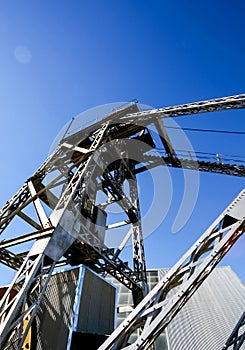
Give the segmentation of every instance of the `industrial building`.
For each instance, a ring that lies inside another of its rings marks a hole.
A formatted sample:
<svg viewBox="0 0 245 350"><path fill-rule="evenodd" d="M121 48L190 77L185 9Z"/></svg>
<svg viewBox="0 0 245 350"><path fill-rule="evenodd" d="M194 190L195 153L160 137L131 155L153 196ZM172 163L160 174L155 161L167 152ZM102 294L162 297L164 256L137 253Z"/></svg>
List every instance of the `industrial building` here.
<svg viewBox="0 0 245 350"><path fill-rule="evenodd" d="M90 343L89 348L95 350L115 328L116 322L116 287L111 283L102 278L84 265L62 270L53 274L45 293L34 323L32 327L32 334L31 349L40 350L75 350L83 348L82 344Z"/></svg>
<svg viewBox="0 0 245 350"><path fill-rule="evenodd" d="M48 287L42 300L41 306L35 320L35 326L31 327L35 335L35 347L33 342L33 349L38 350L76 350L81 349L83 344L89 343L90 350L96 350L113 331L130 313L134 307L131 291L116 279L108 275L104 278L83 265L77 267L65 269L53 274ZM221 350L232 331L245 306L245 286L230 266L219 266L213 272L173 319L168 326L157 338L153 346L153 350ZM149 289L153 289L170 269L164 268L146 270ZM133 342L138 336L137 331L131 337L129 342ZM245 344L242 344L241 350L245 350Z"/></svg>
<svg viewBox="0 0 245 350"><path fill-rule="evenodd" d="M202 285L173 319L165 330L157 339L154 344L154 350L221 350L245 308L245 286L230 266L221 266L216 268ZM118 298L117 323L120 324L123 320L133 309L132 293L115 279L109 278L118 288ZM151 290L156 284L166 273L169 269L163 268L153 269L147 271L147 276L149 287ZM245 344L242 344L241 350L245 350Z"/></svg>

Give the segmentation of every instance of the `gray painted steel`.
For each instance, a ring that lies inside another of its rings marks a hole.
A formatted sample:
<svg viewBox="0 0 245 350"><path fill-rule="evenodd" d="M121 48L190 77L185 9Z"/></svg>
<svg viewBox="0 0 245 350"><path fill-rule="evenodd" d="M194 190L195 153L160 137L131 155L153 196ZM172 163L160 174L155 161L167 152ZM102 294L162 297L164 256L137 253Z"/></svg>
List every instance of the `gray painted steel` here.
<svg viewBox="0 0 245 350"><path fill-rule="evenodd" d="M245 108L245 94L234 96L176 106L145 111L140 111L136 103L118 109L101 120L70 136L66 135L55 151L49 157L26 182L22 187L4 206L0 212L0 234L8 227L8 232L15 232L14 237L6 235L0 246L0 262L18 271L0 302L0 347L18 337L18 350L22 349L23 344L41 303L54 268L64 264L74 265L84 263L98 273L108 272L132 291L135 305L145 296L146 266L137 187L136 174L162 164L162 158L167 166L196 170L200 165L200 170L237 176L245 176L244 167L221 162L220 159L194 162L191 156L176 155L164 128L159 126L159 121L165 118L224 110ZM133 348L139 350L150 346L160 332L170 321L169 312L174 316L211 270L222 258L244 231L243 207L239 198L225 218L220 218L218 230L213 226L214 231L207 232L196 244L173 268L169 276L157 286L156 290L144 298L141 305L143 312L133 312L130 317L131 327L122 325L110 338L109 343L121 332L123 342L128 342L125 333L129 329L128 335L135 330L134 318L139 316L145 323L144 332ZM129 268L129 264L119 259L122 243L116 251L103 245L105 230L107 230L106 217L94 217L94 209L99 205L104 209L115 202L120 205L131 227L126 237L132 236L132 257L133 269ZM81 290L80 277L74 292L74 304L64 311L64 328L70 324L68 340L71 341L71 331L79 324L77 304ZM149 150L154 153L155 141L147 127L153 124L163 133L161 156L146 159L144 156ZM176 280L183 287L179 295L165 307L161 295L170 294ZM50 297L50 319L54 321L59 307L56 299ZM136 152L122 140L132 141L139 140L146 145L146 149L140 147ZM9 228L15 218L23 220L24 227L19 230ZM130 179L135 184L129 190L129 197L123 190L123 182ZM107 197L104 203L96 203L96 194L102 190ZM210 250L208 243L212 244L210 255L201 263L200 257ZM18 255L7 249L20 244ZM22 285L13 301L10 295L16 291L17 284ZM24 243L34 241L31 250L26 250ZM223 225L226 220L232 226L224 232ZM77 317L70 319L71 309L77 311ZM91 228L91 222L100 227L99 231ZM25 331L21 333L23 322L25 320ZM188 267L183 261L188 258ZM52 181L46 181L51 174ZM30 225L35 231L30 233ZM152 295L155 299L151 307ZM62 291L65 283L59 286ZM137 159L136 165L131 159ZM137 325L141 326L141 322L136 321Z"/></svg>

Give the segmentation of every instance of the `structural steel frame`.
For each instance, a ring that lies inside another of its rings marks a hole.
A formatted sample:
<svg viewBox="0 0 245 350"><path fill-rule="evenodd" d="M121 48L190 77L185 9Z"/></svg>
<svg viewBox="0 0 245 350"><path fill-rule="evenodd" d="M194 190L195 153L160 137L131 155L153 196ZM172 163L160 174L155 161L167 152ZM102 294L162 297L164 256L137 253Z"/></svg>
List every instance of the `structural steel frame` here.
<svg viewBox="0 0 245 350"><path fill-rule="evenodd" d="M136 307L99 348L99 350L107 350L111 349L115 350L122 349L126 350L149 349L159 335L190 298L238 239L245 232L245 188L235 199L182 257ZM134 343L130 344L130 337L138 328L140 335Z"/></svg>
<svg viewBox="0 0 245 350"><path fill-rule="evenodd" d="M0 212L0 234L4 234L16 217L32 228L32 232L21 232L18 236L6 238L0 242L0 262L18 272L7 289L0 303L0 349L6 349L13 343L16 349L21 349L35 316L52 273L56 267L67 264L74 265L82 263L102 274L111 274L132 291L135 305L135 309L99 349L113 349L146 349L150 347L158 335L191 296L244 231L244 190L158 284L151 293L147 291L146 268L137 182L137 174L163 164L171 167L205 171L235 176L245 176L245 166L201 159L194 160L190 154L179 157L173 147L164 125L164 119L210 112L245 108L245 94L232 96L171 107L140 111L136 102L117 110L98 122L70 136L65 135L56 149L40 167L24 184L21 188L5 205ZM108 248L99 238L100 228L85 215L81 216L81 212L97 210L105 210L113 203L117 203L127 217L122 221L104 226L107 231L122 226L131 225L117 250ZM137 162L132 160L124 139L135 139L146 142L149 152L142 150L141 158ZM161 136L163 155L154 155L154 139L147 128L152 124ZM133 267L129 267L127 262L122 261L119 257L130 238L132 242ZM16 253L11 249L29 242L34 242L31 250ZM140 336L134 344L127 344L134 329L140 329ZM102 191L108 199L103 203L95 204L97 191ZM124 181L129 181L129 194L124 191ZM56 189L61 189L59 195L54 194Z"/></svg>

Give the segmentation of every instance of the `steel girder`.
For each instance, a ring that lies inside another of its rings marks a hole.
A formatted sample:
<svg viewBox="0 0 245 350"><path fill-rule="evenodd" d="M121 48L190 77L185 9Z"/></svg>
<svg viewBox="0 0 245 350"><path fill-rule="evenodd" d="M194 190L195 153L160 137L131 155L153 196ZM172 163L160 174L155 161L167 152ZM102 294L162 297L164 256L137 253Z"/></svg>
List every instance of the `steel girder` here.
<svg viewBox="0 0 245 350"><path fill-rule="evenodd" d="M104 122L117 123L127 123L128 125L137 123L141 125L148 125L158 119L171 118L182 116L186 116L198 114L205 113L228 110L243 109L245 108L245 94L236 95L230 96L207 100L188 103L180 105L160 108L151 109L143 111L135 111L132 107L131 111L129 107L127 113L121 113L120 115L120 110L114 113L110 114L103 119ZM95 122L94 124L83 129L83 134L84 136L88 134L92 131L100 127L101 122ZM71 138L76 140L76 137L80 138L80 131L71 137L67 136L67 140Z"/></svg>
<svg viewBox="0 0 245 350"><path fill-rule="evenodd" d="M192 246L148 294L136 307L99 348L98 350L116 350L120 349L127 350L144 350L149 349L159 335L166 327L173 318L181 309L234 244L245 231L245 188ZM130 336L137 330L139 335L137 340L130 344Z"/></svg>
<svg viewBox="0 0 245 350"><path fill-rule="evenodd" d="M182 116L211 112L227 110L236 109L241 109L245 108L245 93L237 95L213 99L180 105L162 108L153 109L149 111L145 111L131 114L122 117L122 121L133 122L139 120L148 122L150 118L172 118Z"/></svg>
<svg viewBox="0 0 245 350"><path fill-rule="evenodd" d="M245 166L242 165L222 163L215 162L211 160L209 161L205 161L196 159L196 160L185 158L179 158L175 157L174 160L172 157L156 155L144 155L144 164L139 164L133 173L137 174L146 171L154 167L165 165L166 166L191 170L198 170L203 172L207 172L217 174L222 174L232 176L241 177L245 177Z"/></svg>

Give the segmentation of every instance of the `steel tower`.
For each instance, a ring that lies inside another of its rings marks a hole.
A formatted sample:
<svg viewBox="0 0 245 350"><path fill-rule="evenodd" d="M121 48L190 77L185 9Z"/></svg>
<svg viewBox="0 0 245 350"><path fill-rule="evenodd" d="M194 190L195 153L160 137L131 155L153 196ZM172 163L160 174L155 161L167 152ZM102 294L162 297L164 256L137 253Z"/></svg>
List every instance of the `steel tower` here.
<svg viewBox="0 0 245 350"><path fill-rule="evenodd" d="M135 309L99 349L148 349L160 333L237 240L244 233L245 195L243 190L239 195L149 294L147 289L146 267L137 181L137 174L161 165L245 177L245 166L212 160L194 159L189 153L179 157L173 147L163 122L165 118L226 110L241 109L245 107L245 94L171 107L141 111L137 102L131 103L110 113L101 120L69 136L65 136L51 155L24 184L21 188L5 205L0 212L0 234L7 232L4 240L0 242L0 262L17 271L11 284L6 287L0 302L0 348L4 349L11 344L17 349L21 349L28 336L32 324L53 271L60 266L83 264L101 274L111 274L132 291ZM104 241L105 231L126 225L130 229L116 249L108 248ZM108 208L116 203L126 217L119 222L108 223ZM120 258L121 253L130 239L132 247L132 267ZM154 134L148 129L152 124L161 139L163 150L161 155L154 154L155 141ZM7 233L17 217L23 223L13 235ZM131 332L139 328L139 339L133 344L128 343ZM32 248L26 251L25 244L32 242ZM12 249L18 246L21 252L15 254Z"/></svg>

